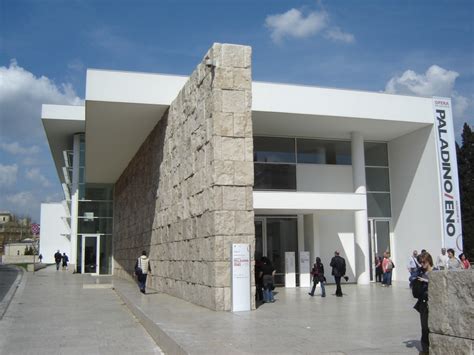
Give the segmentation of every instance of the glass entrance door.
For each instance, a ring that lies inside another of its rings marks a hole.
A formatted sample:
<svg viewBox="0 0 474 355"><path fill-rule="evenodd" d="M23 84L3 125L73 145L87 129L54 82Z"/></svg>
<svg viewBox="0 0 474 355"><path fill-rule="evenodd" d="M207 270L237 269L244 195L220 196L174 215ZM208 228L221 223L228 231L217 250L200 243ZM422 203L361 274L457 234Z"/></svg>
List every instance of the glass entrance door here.
<svg viewBox="0 0 474 355"><path fill-rule="evenodd" d="M375 281L375 268L374 261L376 256L382 258L385 251L391 252L390 233L390 221L388 220L371 219L368 221L368 225L370 248L370 259L371 281Z"/></svg>
<svg viewBox="0 0 474 355"><path fill-rule="evenodd" d="M255 260L259 260L263 255L269 258L276 270L275 281L276 285L285 285L285 253L290 251L295 252L296 272L299 273L298 269L299 265L298 261L297 234L297 218L293 217L273 217L255 217Z"/></svg>
<svg viewBox="0 0 474 355"><path fill-rule="evenodd" d="M82 265L81 270L83 270L83 273L98 274L99 268L99 261L98 254L100 238L100 235L83 235L82 238Z"/></svg>

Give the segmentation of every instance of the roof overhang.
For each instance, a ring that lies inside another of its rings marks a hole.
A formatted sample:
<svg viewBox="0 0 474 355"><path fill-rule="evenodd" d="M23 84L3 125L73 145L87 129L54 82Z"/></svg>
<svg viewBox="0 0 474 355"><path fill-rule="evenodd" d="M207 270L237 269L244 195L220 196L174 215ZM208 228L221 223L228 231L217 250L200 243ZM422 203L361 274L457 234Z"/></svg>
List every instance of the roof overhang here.
<svg viewBox="0 0 474 355"><path fill-rule="evenodd" d="M96 70L88 70L86 86L86 125L85 129L86 147L86 182L91 183L115 183L152 130L156 125L177 95L187 80L188 77L153 74L123 72Z"/></svg>
<svg viewBox="0 0 474 355"><path fill-rule="evenodd" d="M73 134L84 132L85 126L85 110L84 106L47 105L42 105L42 121L45 132L58 175L59 179L64 183L64 176L62 172L62 168L65 164L63 155L63 151L72 149L73 143Z"/></svg>
<svg viewBox="0 0 474 355"><path fill-rule="evenodd" d="M381 93L302 86L254 82L252 88L252 103L253 131L254 135L266 135L350 139L352 132L360 132L366 140L389 141L426 126L433 124L432 103L431 98L396 95Z"/></svg>

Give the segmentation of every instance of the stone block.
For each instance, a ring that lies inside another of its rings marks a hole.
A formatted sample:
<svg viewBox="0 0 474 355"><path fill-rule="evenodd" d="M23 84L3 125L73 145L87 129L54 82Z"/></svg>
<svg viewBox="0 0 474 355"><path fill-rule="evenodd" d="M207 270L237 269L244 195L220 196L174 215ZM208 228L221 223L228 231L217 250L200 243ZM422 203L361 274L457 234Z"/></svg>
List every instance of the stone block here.
<svg viewBox="0 0 474 355"><path fill-rule="evenodd" d="M234 113L233 116L233 135L236 137L243 137L252 138L253 130L252 125L251 112L249 111L250 112L240 113Z"/></svg>
<svg viewBox="0 0 474 355"><path fill-rule="evenodd" d="M223 210L246 210L246 187L229 186L225 186L222 188L223 194Z"/></svg>
<svg viewBox="0 0 474 355"><path fill-rule="evenodd" d="M254 162L239 161L235 161L233 165L234 177L233 181L235 185L242 186L254 186Z"/></svg>
<svg viewBox="0 0 474 355"><path fill-rule="evenodd" d="M212 170L211 170L213 174L212 179L213 183L219 185L234 185L234 165L232 161L225 161L217 160L212 163Z"/></svg>
<svg viewBox="0 0 474 355"><path fill-rule="evenodd" d="M248 51L250 47L246 46L229 44L222 44L220 50L221 48L221 60L219 63L221 66L228 67L244 68L249 66L250 61L248 57L252 53Z"/></svg>
<svg viewBox="0 0 474 355"><path fill-rule="evenodd" d="M216 67L214 71L213 88L228 90L232 90L234 89L234 85L235 69L231 68L221 67Z"/></svg>
<svg viewBox="0 0 474 355"><path fill-rule="evenodd" d="M254 215L254 211L235 211L234 215L235 221L235 234L241 234L250 235L255 233Z"/></svg>
<svg viewBox="0 0 474 355"><path fill-rule="evenodd" d="M222 137L221 140L221 160L236 161L243 161L245 157L245 142L244 138Z"/></svg>
<svg viewBox="0 0 474 355"><path fill-rule="evenodd" d="M245 138L244 141L244 161L251 162L255 161L254 160L253 140L253 138Z"/></svg>
<svg viewBox="0 0 474 355"><path fill-rule="evenodd" d="M233 211L216 211L212 214L214 214L214 227L215 235L233 235L235 230L235 219Z"/></svg>
<svg viewBox="0 0 474 355"><path fill-rule="evenodd" d="M429 291L429 327L431 332L458 337L474 339L474 270L441 271L435 271L430 274Z"/></svg>
<svg viewBox="0 0 474 355"><path fill-rule="evenodd" d="M429 337L430 341L430 347L429 352L433 355L473 355L473 339L468 339L455 337L442 335L433 333L430 333Z"/></svg>
<svg viewBox="0 0 474 355"><path fill-rule="evenodd" d="M251 73L250 69L246 68L234 68L231 73L232 77L232 81L233 87L230 89L237 90L251 90L252 82Z"/></svg>
<svg viewBox="0 0 474 355"><path fill-rule="evenodd" d="M221 112L240 113L244 113L249 111L251 107L251 100L249 103L249 96L246 91L224 90L221 93Z"/></svg>

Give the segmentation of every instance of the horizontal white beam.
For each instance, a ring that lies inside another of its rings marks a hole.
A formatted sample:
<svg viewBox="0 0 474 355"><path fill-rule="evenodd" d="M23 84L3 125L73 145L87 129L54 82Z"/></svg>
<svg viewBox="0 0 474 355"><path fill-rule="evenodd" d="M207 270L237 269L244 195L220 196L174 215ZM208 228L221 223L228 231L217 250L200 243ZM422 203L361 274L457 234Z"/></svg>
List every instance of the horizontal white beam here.
<svg viewBox="0 0 474 355"><path fill-rule="evenodd" d="M264 191L253 191L253 206L256 211L260 210L293 213L308 213L325 210L342 211L347 211L366 210L366 194L344 193L325 193L303 192L286 192Z"/></svg>

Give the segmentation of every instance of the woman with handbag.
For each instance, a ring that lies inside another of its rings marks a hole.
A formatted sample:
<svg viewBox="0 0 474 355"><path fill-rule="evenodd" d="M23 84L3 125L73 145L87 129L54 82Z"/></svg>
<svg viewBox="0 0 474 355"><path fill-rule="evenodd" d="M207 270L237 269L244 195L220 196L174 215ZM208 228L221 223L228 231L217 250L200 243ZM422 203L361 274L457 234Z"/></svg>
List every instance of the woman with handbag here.
<svg viewBox="0 0 474 355"><path fill-rule="evenodd" d="M313 278L313 285L312 289L310 293L307 293L311 296L314 296L315 289L318 283L320 283L321 289L321 297L326 297L325 290L325 286L324 267L321 261L320 257L317 257L311 273Z"/></svg>

